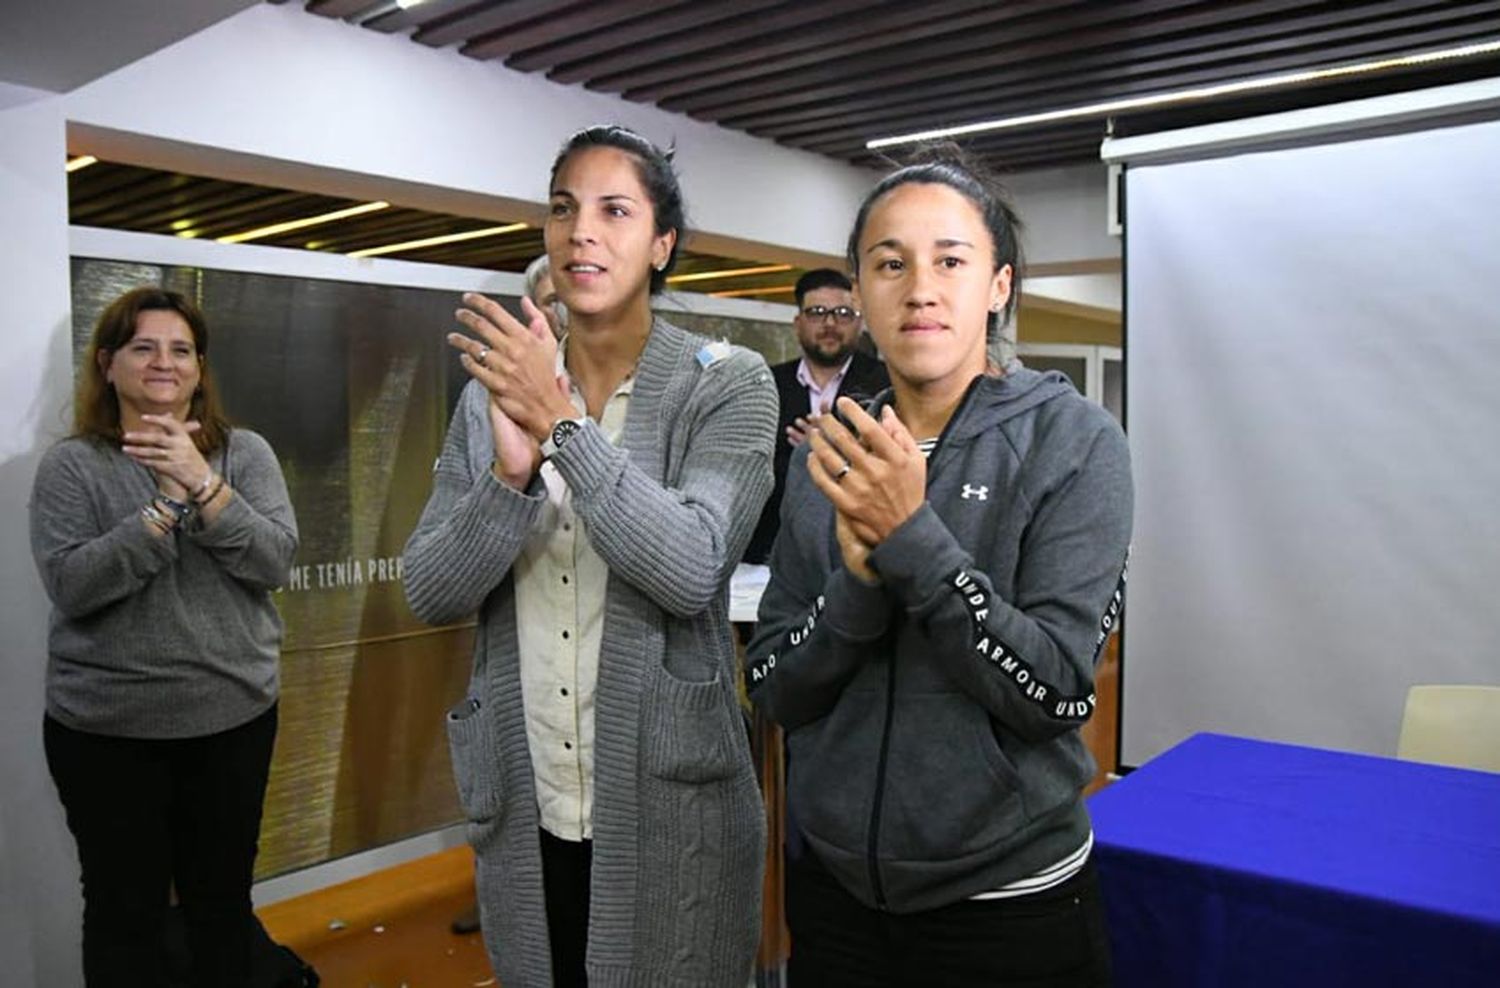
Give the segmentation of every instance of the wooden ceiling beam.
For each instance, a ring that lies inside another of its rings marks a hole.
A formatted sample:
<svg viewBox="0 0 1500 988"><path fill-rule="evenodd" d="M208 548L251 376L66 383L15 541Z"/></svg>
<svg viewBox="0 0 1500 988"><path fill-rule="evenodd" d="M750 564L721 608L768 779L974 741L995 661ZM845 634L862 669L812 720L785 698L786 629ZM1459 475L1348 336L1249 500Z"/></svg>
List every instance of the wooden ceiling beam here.
<svg viewBox="0 0 1500 988"><path fill-rule="evenodd" d="M685 50L690 51L716 44L724 32L742 32L751 37L771 29L759 12L778 5L782 0L751 0L731 5L697 1L651 16L583 37L562 37L518 52L505 63L520 71L545 71L550 80L565 83L581 82L597 74L594 66L619 60L628 65L640 65L645 58L658 65ZM814 17L809 5L798 5L795 12L804 18Z"/></svg>
<svg viewBox="0 0 1500 988"><path fill-rule="evenodd" d="M1021 30L1020 24L1052 17L1083 16L1074 12L1087 3L1026 2L977 5L966 0L953 0L933 15L914 22L909 7L856 13L820 23L802 32L791 31L774 41L706 52L697 58L669 63L654 73L624 72L587 81L590 88L621 92L628 100L657 103L690 96L701 90L718 91L775 75L831 65L848 66L869 57L869 53L904 47L909 57L923 45L931 46L948 35Z"/></svg>
<svg viewBox="0 0 1500 988"><path fill-rule="evenodd" d="M1208 11L1198 7L1147 14L1144 3L1099 5L1093 20L1054 30L1048 20L998 38L977 32L954 41L954 47L932 52L924 61L916 62L898 45L888 52L875 52L853 64L833 63L816 71L777 75L741 85L689 94L660 101L662 108L715 118L819 101L858 97L863 89L924 85L934 78L987 71L1006 65L1010 57L1037 57L1042 51L1057 56L1098 45L1127 46L1150 25L1148 36L1209 28L1222 29L1226 23L1241 23L1277 10L1288 12L1301 6L1306 0L1257 0ZM1140 19L1104 22L1104 15L1119 16L1122 11L1140 11Z"/></svg>
<svg viewBox="0 0 1500 988"><path fill-rule="evenodd" d="M414 28L420 29L436 21L463 16L476 8L485 6L488 0L426 0L414 6L395 9L362 22L359 26L390 34Z"/></svg>
<svg viewBox="0 0 1500 988"><path fill-rule="evenodd" d="M921 130L1027 113L1042 108L1064 108L1220 83L1248 78L1243 62L1166 75L1144 75L1128 80L1090 85L1078 89L1068 88L1078 81L1062 75L1051 81L1051 88L1013 86L1006 89L1004 97L990 101L968 116L945 113L941 118L919 112L884 120L880 129L853 126L838 133L823 131L803 137L779 137L782 143L809 150L827 152L850 143L900 133L906 130ZM1400 33L1349 44L1338 49L1340 61L1387 57L1462 40L1472 35L1472 24L1450 25L1425 31ZM1256 75L1303 70L1329 65L1327 50L1313 49L1255 62ZM1500 14L1486 21L1487 30L1500 31ZM1307 83L1298 88L1315 88L1318 83Z"/></svg>
<svg viewBox="0 0 1500 988"><path fill-rule="evenodd" d="M691 0L612 0L606 3L597 3L569 8L553 16L508 29L473 37L460 47L460 52L470 57L485 60L511 55L562 37L611 33L612 27L643 19L654 21L658 12L668 14L675 5Z"/></svg>
<svg viewBox="0 0 1500 988"><path fill-rule="evenodd" d="M267 225L308 213L294 212L277 216L278 211L306 199L303 194L292 192L267 194L262 190L227 190L219 189L204 203L194 202L178 203L169 209L151 212L149 218L154 225L171 231L173 223L187 220L200 236L218 237Z"/></svg>
<svg viewBox="0 0 1500 988"><path fill-rule="evenodd" d="M1064 70L1050 51L1010 62L1001 69L976 75L938 80L919 88L884 89L852 99L818 103L797 111L775 110L722 116L717 121L724 125L775 138L796 136L827 127L830 120L847 125L885 120L901 109L924 114L951 107L950 118L962 115L970 105L991 99L1009 87ZM1201 61L1251 59L1302 41L1309 45L1321 45L1347 38L1358 29L1347 25L1347 14L1323 13L1278 21L1275 32L1248 38L1242 31L1205 31L1174 35L1157 42L1123 48L1112 45L1077 46L1065 65L1069 75L1088 69L1111 73L1149 71L1156 68ZM1376 6L1391 11L1412 7L1409 0L1393 0ZM1452 10L1451 5L1435 0L1426 10ZM1418 22L1402 17L1402 29Z"/></svg>
<svg viewBox="0 0 1500 988"><path fill-rule="evenodd" d="M364 11L382 6L381 0L309 0L305 6L306 12L333 19L342 19L356 15Z"/></svg>
<svg viewBox="0 0 1500 988"><path fill-rule="evenodd" d="M793 52L809 53L808 58L826 57L870 29L870 24L884 23L896 16L886 10L890 5L863 0L821 0L817 3L799 3L768 11L760 17L727 24L715 30L682 35L649 46L649 51L634 49L577 62L557 64L548 77L564 83L585 82L593 90L618 91L689 77L732 65L771 59L778 55ZM979 7L993 11L993 0L940 0L929 5L929 16L940 19L958 15ZM910 11L906 7L905 19L910 22ZM647 94L642 101L656 98Z"/></svg>
<svg viewBox="0 0 1500 988"><path fill-rule="evenodd" d="M435 20L424 25L411 35L412 40L433 47L441 47L456 42L467 42L472 38L507 30L532 21L549 19L572 7L582 6L585 0L488 0L482 3L467 6L453 15Z"/></svg>
<svg viewBox="0 0 1500 988"><path fill-rule="evenodd" d="M1366 35L1358 39L1331 36L1300 39L1294 35L1244 47L1222 44L1168 58L1127 65L1079 60L1078 71L1056 72L1043 76L996 74L977 86L977 79L955 81L936 88L930 97L883 109L867 100L840 120L840 126L804 124L779 128L745 127L748 132L800 146L805 138L832 140L841 137L860 140L943 125L937 121L960 122L1001 117L1005 106L1020 107L1017 112L1085 105L1117 96L1162 93L1213 83L1234 81L1273 71L1304 70L1332 65L1331 57L1356 50L1364 54L1407 52L1420 24L1411 22L1377 36ZM1500 13L1490 23L1500 25Z"/></svg>
<svg viewBox="0 0 1500 988"><path fill-rule="evenodd" d="M85 201L75 220L90 225L136 229L152 222L153 218L178 214L173 218L180 218L179 209L191 211L201 204L212 203L226 194L226 190L213 184L201 182L187 185L164 186L149 191L136 189L127 197L111 197L95 206Z"/></svg>

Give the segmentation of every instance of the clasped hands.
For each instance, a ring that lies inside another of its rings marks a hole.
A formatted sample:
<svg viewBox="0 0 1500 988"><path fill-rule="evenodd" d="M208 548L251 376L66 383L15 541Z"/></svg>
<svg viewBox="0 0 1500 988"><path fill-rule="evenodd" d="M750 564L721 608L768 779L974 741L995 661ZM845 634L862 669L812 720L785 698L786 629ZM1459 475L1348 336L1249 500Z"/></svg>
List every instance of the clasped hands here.
<svg viewBox="0 0 1500 988"><path fill-rule="evenodd" d="M496 302L477 293L465 293L455 318L474 335L448 333L447 342L460 352L460 360L466 371L490 393L489 413L496 453L494 468L497 478L515 488L524 489L541 466L540 445L558 419L575 417L567 374L557 374L557 343L541 310L527 298L521 298L527 321L525 325Z"/></svg>
<svg viewBox="0 0 1500 988"><path fill-rule="evenodd" d="M866 583L879 583L879 577L869 565L869 553L918 510L926 499L926 461L914 438L889 405L883 408L878 421L850 398L840 397L835 405L844 422L829 413L817 418L808 434L809 449L808 468L814 483L833 505L836 512L836 536L847 570Z"/></svg>
<svg viewBox="0 0 1500 988"><path fill-rule="evenodd" d="M191 436L201 428L197 421L180 421L168 414L143 414L140 419L152 428L148 431L128 431L122 435L122 452L149 470L155 479L161 494L178 501L187 501L189 492L199 491L210 476L211 469Z"/></svg>

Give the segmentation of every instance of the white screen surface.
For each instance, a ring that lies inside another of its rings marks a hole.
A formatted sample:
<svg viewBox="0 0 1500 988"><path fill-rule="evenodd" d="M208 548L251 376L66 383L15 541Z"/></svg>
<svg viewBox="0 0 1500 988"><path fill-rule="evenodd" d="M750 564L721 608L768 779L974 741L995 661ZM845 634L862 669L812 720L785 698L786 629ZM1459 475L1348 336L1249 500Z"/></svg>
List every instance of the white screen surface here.
<svg viewBox="0 0 1500 988"><path fill-rule="evenodd" d="M1137 514L1125 627L1121 760L1135 766L1194 732L1205 730L1393 755L1406 689L1415 683L1500 683L1500 123L1485 123L1320 146L1127 169L1127 416L1137 488Z"/></svg>

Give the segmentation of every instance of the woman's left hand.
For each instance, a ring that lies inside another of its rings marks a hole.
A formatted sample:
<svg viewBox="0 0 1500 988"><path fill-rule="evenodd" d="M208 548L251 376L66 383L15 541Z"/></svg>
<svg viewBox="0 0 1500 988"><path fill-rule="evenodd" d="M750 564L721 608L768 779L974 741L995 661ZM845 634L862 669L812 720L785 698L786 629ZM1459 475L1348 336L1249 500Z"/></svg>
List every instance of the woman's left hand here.
<svg viewBox="0 0 1500 988"><path fill-rule="evenodd" d="M501 411L539 443L548 436L556 420L578 416L569 398L566 376L556 373L557 343L542 312L527 298L521 300L530 324L524 325L495 301L476 293L466 293L455 318L474 334L450 333L447 341L460 352L465 369L491 392Z"/></svg>
<svg viewBox="0 0 1500 988"><path fill-rule="evenodd" d="M913 437L888 406L884 408L879 422L853 400L841 396L836 408L858 432L858 437L832 415L822 415L808 437L811 448L808 463L812 480L847 521L851 533L868 546L877 546L919 509L925 500L926 462Z"/></svg>
<svg viewBox="0 0 1500 988"><path fill-rule="evenodd" d="M200 427L196 421L181 422L170 415L145 414L141 416L143 422L155 427L155 431L135 431L123 433L122 452L149 469L156 478L162 493L183 500L187 492L197 490L209 476L211 469L191 437Z"/></svg>
<svg viewBox="0 0 1500 988"><path fill-rule="evenodd" d="M836 524L835 531L836 537L846 569L859 580L869 585L878 585L881 581L878 575L869 564L871 546L854 534L852 521L843 513L835 513Z"/></svg>

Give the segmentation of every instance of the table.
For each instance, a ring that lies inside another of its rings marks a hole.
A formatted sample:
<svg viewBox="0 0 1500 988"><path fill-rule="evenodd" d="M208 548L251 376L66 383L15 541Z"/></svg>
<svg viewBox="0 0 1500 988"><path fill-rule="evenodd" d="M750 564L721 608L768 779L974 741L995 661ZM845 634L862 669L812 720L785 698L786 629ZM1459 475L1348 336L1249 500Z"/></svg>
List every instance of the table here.
<svg viewBox="0 0 1500 988"><path fill-rule="evenodd" d="M1212 734L1198 734L1173 748L1091 798L1098 864L1111 930L1118 988L1342 986L1420 988L1500 987L1500 775Z"/></svg>

